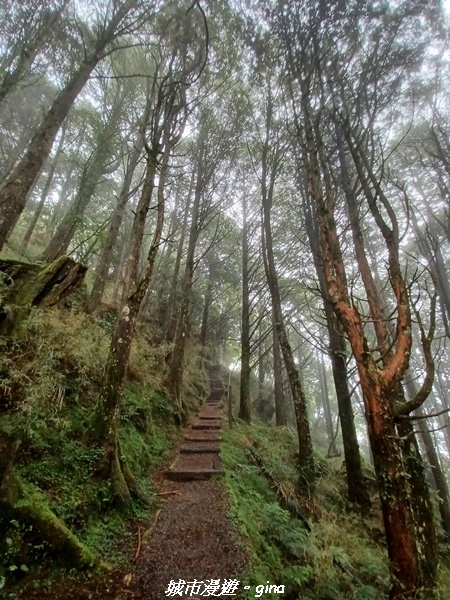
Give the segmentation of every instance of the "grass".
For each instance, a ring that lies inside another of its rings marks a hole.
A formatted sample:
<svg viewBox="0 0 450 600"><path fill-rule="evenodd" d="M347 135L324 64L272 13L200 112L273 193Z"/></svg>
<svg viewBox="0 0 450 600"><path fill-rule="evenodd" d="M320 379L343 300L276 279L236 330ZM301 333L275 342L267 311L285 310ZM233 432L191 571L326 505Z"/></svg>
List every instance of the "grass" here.
<svg viewBox="0 0 450 600"><path fill-rule="evenodd" d="M21 438L21 443L15 465L15 474L31 494L37 493L49 508L92 553L112 565L123 564L128 558L126 552L131 540L130 523L137 519L148 519L157 504L151 481L152 474L168 453L179 436L173 404L162 386L165 373L163 349L151 347L145 333L140 333L133 346L128 379L124 390L119 437L121 450L141 490L151 501L150 506L135 499L131 513L125 515L115 508L109 481L96 477L96 467L102 451L90 441L90 429L109 347L111 324L100 322L85 314L54 309L33 309L22 327L20 338L3 338L0 344L0 387L2 398L0 406L0 428ZM24 524L2 519L0 514L0 553L3 559L0 568L0 588L33 577L58 559L36 533ZM193 395L203 382L203 376L194 361L189 365L187 382L193 387L190 402L194 402Z"/></svg>

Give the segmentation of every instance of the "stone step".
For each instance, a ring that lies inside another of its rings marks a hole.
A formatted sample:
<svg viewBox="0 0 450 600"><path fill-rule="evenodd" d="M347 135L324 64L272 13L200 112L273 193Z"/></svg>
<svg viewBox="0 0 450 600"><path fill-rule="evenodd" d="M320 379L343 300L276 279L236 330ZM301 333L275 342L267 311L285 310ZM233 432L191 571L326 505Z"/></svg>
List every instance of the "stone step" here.
<svg viewBox="0 0 450 600"><path fill-rule="evenodd" d="M180 454L174 465L169 470L167 473L168 478L174 481L182 481L208 479L213 476L222 476L225 472L223 468L218 454L214 453L203 454Z"/></svg>
<svg viewBox="0 0 450 600"><path fill-rule="evenodd" d="M210 419L212 420L202 420L192 425L192 430L219 430L221 427L221 420L214 420Z"/></svg>
<svg viewBox="0 0 450 600"><path fill-rule="evenodd" d="M180 453L188 454L205 453L216 453L216 454L220 452L220 447L219 443L215 442L196 441L192 441L182 445L180 449Z"/></svg>
<svg viewBox="0 0 450 600"><path fill-rule="evenodd" d="M193 430L186 432L184 440L192 442L220 442L221 437L219 431L202 430L192 431Z"/></svg>
<svg viewBox="0 0 450 600"><path fill-rule="evenodd" d="M198 418L208 420L208 419L219 420L222 416L222 410L220 409L211 409L213 410L204 409L198 414Z"/></svg>

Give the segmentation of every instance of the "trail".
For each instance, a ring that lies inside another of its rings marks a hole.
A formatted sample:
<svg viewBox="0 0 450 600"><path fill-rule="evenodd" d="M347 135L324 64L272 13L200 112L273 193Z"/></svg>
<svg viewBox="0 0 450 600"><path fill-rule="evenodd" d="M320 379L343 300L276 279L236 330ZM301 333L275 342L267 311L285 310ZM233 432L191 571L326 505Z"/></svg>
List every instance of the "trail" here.
<svg viewBox="0 0 450 600"><path fill-rule="evenodd" d="M158 490L165 502L139 559L134 577L134 584L129 587L135 598L158 600L167 597L166 590L170 594L170 582L186 581L186 585L178 584L185 598L203 598L209 594L207 585L216 595L228 585L231 590L232 584L224 582L238 578L245 565L245 557L239 545L238 537L227 516L226 494L223 481L216 479L225 473L219 458L223 386L216 367L211 374L211 392L196 421L185 433L185 440L178 455L162 481ZM172 592L177 587L172 584Z"/></svg>

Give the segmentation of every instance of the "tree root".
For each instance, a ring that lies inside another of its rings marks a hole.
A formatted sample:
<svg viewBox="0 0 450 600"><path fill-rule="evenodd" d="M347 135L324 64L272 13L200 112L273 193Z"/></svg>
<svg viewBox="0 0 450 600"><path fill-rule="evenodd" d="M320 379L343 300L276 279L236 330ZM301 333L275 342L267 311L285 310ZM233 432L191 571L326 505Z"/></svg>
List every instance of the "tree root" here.
<svg viewBox="0 0 450 600"><path fill-rule="evenodd" d="M129 466L124 453L122 452L120 442L117 442L117 450L121 469L130 494L146 504L150 504L150 500L142 491L139 487L135 477L132 472Z"/></svg>
<svg viewBox="0 0 450 600"><path fill-rule="evenodd" d="M43 495L36 490L28 491L12 471L13 459L19 442L3 432L0 436L0 448L7 457L2 463L0 471L0 513L4 519L10 520L14 519L32 526L34 532L38 534L40 539L48 543L58 557L66 563L79 568L87 568L99 566L102 564L88 548L81 543L78 539L54 513L49 507Z"/></svg>
<svg viewBox="0 0 450 600"><path fill-rule="evenodd" d="M103 455L97 467L96 473L100 477L110 480L115 503L120 510L126 511L130 509L132 504L132 497L137 498L146 504L150 504L150 500L140 489L136 480L130 469L125 457L121 450L120 441L115 443L109 442L103 444Z"/></svg>

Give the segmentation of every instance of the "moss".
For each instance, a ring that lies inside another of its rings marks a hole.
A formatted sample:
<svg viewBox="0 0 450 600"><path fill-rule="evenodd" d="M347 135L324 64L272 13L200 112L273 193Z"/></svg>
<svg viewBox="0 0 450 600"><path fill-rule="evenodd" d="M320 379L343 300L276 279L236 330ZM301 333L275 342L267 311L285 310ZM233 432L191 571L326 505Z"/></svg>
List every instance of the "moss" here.
<svg viewBox="0 0 450 600"><path fill-rule="evenodd" d="M40 535L48 542L52 549L56 552L56 556L65 563L69 565L83 567L81 568L90 567L101 564L93 552L84 545L78 539L68 528L50 509L43 495L36 492L27 495L16 503L13 507L19 517L37 529Z"/></svg>
<svg viewBox="0 0 450 600"><path fill-rule="evenodd" d="M11 472L8 477L3 483L1 490L0 505L2 507L3 517L12 522L18 521L24 523L28 526L28 531L33 531L33 537L38 536L39 540L44 541L61 563L81 568L92 567L100 563L93 552L83 545L69 529L55 514L50 508L43 494L29 484L25 484Z"/></svg>

